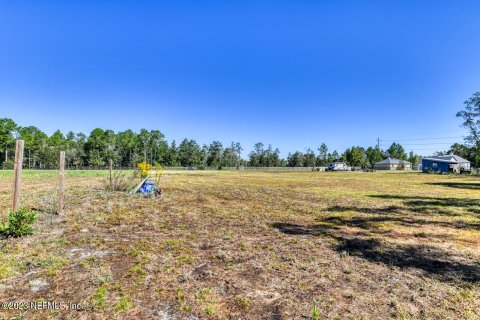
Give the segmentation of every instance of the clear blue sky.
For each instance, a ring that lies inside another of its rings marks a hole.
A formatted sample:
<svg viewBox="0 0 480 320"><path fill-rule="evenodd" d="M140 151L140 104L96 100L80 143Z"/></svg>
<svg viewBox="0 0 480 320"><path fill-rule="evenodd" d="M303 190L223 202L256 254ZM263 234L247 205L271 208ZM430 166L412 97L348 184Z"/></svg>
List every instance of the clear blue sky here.
<svg viewBox="0 0 480 320"><path fill-rule="evenodd" d="M279 148L284 156L290 151L315 148L325 141L331 151L353 145L374 145L379 136L383 147L395 138L420 154L448 148L448 143L458 141L465 132L455 115L467 98L480 89L480 1L169 1L19 1L0 1L0 117L11 117L21 125L35 125L50 134L56 129L89 132L96 127L118 130L160 129L169 139L195 138L199 143L240 141L248 154L255 142L261 141ZM404 140L429 138L440 138L435 140Z"/></svg>

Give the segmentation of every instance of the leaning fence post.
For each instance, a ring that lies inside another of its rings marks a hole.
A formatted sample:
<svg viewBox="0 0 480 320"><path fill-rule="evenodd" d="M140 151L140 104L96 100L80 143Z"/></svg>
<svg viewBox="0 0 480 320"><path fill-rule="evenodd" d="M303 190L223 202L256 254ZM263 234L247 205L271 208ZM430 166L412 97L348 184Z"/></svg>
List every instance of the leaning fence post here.
<svg viewBox="0 0 480 320"><path fill-rule="evenodd" d="M24 140L17 140L16 143L15 159L14 168L13 194L12 199L12 206L11 208L13 212L17 212L19 208L20 198L21 187L22 173L23 162Z"/></svg>
<svg viewBox="0 0 480 320"><path fill-rule="evenodd" d="M64 175L65 163L65 152L61 150L60 154L59 169L59 182L58 203L58 214L61 215L63 214L64 198L64 179L65 173Z"/></svg>

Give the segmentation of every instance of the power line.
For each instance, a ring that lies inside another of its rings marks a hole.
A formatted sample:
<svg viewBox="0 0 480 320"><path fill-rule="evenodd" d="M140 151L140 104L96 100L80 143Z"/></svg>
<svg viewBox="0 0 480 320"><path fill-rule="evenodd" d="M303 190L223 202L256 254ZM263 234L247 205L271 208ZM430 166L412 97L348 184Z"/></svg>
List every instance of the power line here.
<svg viewBox="0 0 480 320"><path fill-rule="evenodd" d="M418 143L406 144L402 144L403 146L407 146L424 145L451 145L455 143L456 142L451 142L439 143L434 142L432 143Z"/></svg>
<svg viewBox="0 0 480 320"><path fill-rule="evenodd" d="M430 152L444 151L448 151L449 150L445 150L431 149L418 149L416 148L413 150L410 151L415 151Z"/></svg>
<svg viewBox="0 0 480 320"><path fill-rule="evenodd" d="M437 140L452 139L456 139L465 138L465 136L460 136L458 137L445 137L427 138L421 138L403 139L383 139L380 141L389 141L393 142L404 141L416 141L433 140Z"/></svg>

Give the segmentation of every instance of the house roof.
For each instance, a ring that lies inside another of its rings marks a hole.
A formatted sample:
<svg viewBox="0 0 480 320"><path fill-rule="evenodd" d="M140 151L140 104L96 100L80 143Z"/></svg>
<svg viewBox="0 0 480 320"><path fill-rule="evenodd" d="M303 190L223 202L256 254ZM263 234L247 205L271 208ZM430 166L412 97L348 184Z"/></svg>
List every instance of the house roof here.
<svg viewBox="0 0 480 320"><path fill-rule="evenodd" d="M422 161L425 160L439 162L454 163L458 163L455 160L451 159L441 159L437 157L430 157L428 158L422 158Z"/></svg>
<svg viewBox="0 0 480 320"><path fill-rule="evenodd" d="M390 164L411 164L411 162L403 160L392 158L388 157L388 158L382 161L375 163L375 165Z"/></svg>
<svg viewBox="0 0 480 320"><path fill-rule="evenodd" d="M435 159L448 160L451 162L462 163L469 163L471 162L457 155L446 155L444 156L439 156L431 157L431 159Z"/></svg>

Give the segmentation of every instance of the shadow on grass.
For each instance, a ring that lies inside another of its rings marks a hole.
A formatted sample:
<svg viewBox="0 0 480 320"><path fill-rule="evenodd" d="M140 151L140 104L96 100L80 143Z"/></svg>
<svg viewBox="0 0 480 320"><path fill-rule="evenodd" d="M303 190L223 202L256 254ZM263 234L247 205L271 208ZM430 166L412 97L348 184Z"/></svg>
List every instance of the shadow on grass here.
<svg viewBox="0 0 480 320"><path fill-rule="evenodd" d="M427 185L440 186L463 189L480 190L480 183L472 183L452 182L437 182L435 183L427 183Z"/></svg>
<svg viewBox="0 0 480 320"><path fill-rule="evenodd" d="M422 213L442 214L449 215L453 215L447 208L462 208L471 213L480 214L480 199L443 198L416 196L390 195L370 195L370 197L391 200L403 200L403 204L408 207L407 209L415 212Z"/></svg>
<svg viewBox="0 0 480 320"><path fill-rule="evenodd" d="M322 236L329 237L337 240L339 244L333 247L337 252L348 252L349 255L359 257L374 263L381 263L390 266L394 266L404 269L413 268L422 270L428 275L443 281L452 282L466 282L475 283L480 282L480 262L476 262L470 263L458 255L452 252L447 252L432 246L422 245L415 245L393 244L373 238L362 238L342 235L341 228L336 225L327 225L323 224L313 225L301 225L289 223L275 223L271 226L283 234L294 235L299 235Z"/></svg>
<svg viewBox="0 0 480 320"><path fill-rule="evenodd" d="M410 208L391 206L383 208L369 208L350 206L332 206L326 210L330 212L346 212L348 211L367 214L372 214L372 216L357 216L350 218L334 216L320 217L315 220L332 224L347 226L351 226L359 228L366 229L380 233L376 225L380 223L387 222L393 223L407 227L418 227L427 225L459 229L476 229L480 230L480 222L451 221L440 221L425 219L418 215L409 215L404 212L408 210L423 214L427 213L452 216L456 215L449 211L444 212L438 209L428 208L429 213L427 210L417 210Z"/></svg>
<svg viewBox="0 0 480 320"><path fill-rule="evenodd" d="M442 198L418 196L386 195L371 195L371 197L388 200L398 200L402 203L381 207L331 206L327 211L340 213L349 211L360 214L352 216L335 215L317 218L318 224L306 225L300 225L288 223L276 223L271 225L282 233L292 235L306 235L333 238L339 243L333 248L339 252L347 252L352 256L360 257L374 263L380 263L405 269L412 268L421 270L430 276L443 281L454 282L466 282L475 283L480 282L480 261L473 261L452 250L448 251L433 245L428 245L424 243L412 244L391 243L383 240L386 233L390 233L395 226L423 230L425 226L431 226L447 228L468 229L480 230L480 222L470 219L455 219L439 221L431 218L436 215L453 216L464 215L456 209L462 209L471 214L480 214L480 199ZM418 233L420 237L448 240L449 235L436 232L431 234ZM360 232L352 231L351 227L364 230ZM382 223L388 223L387 228L382 228Z"/></svg>

